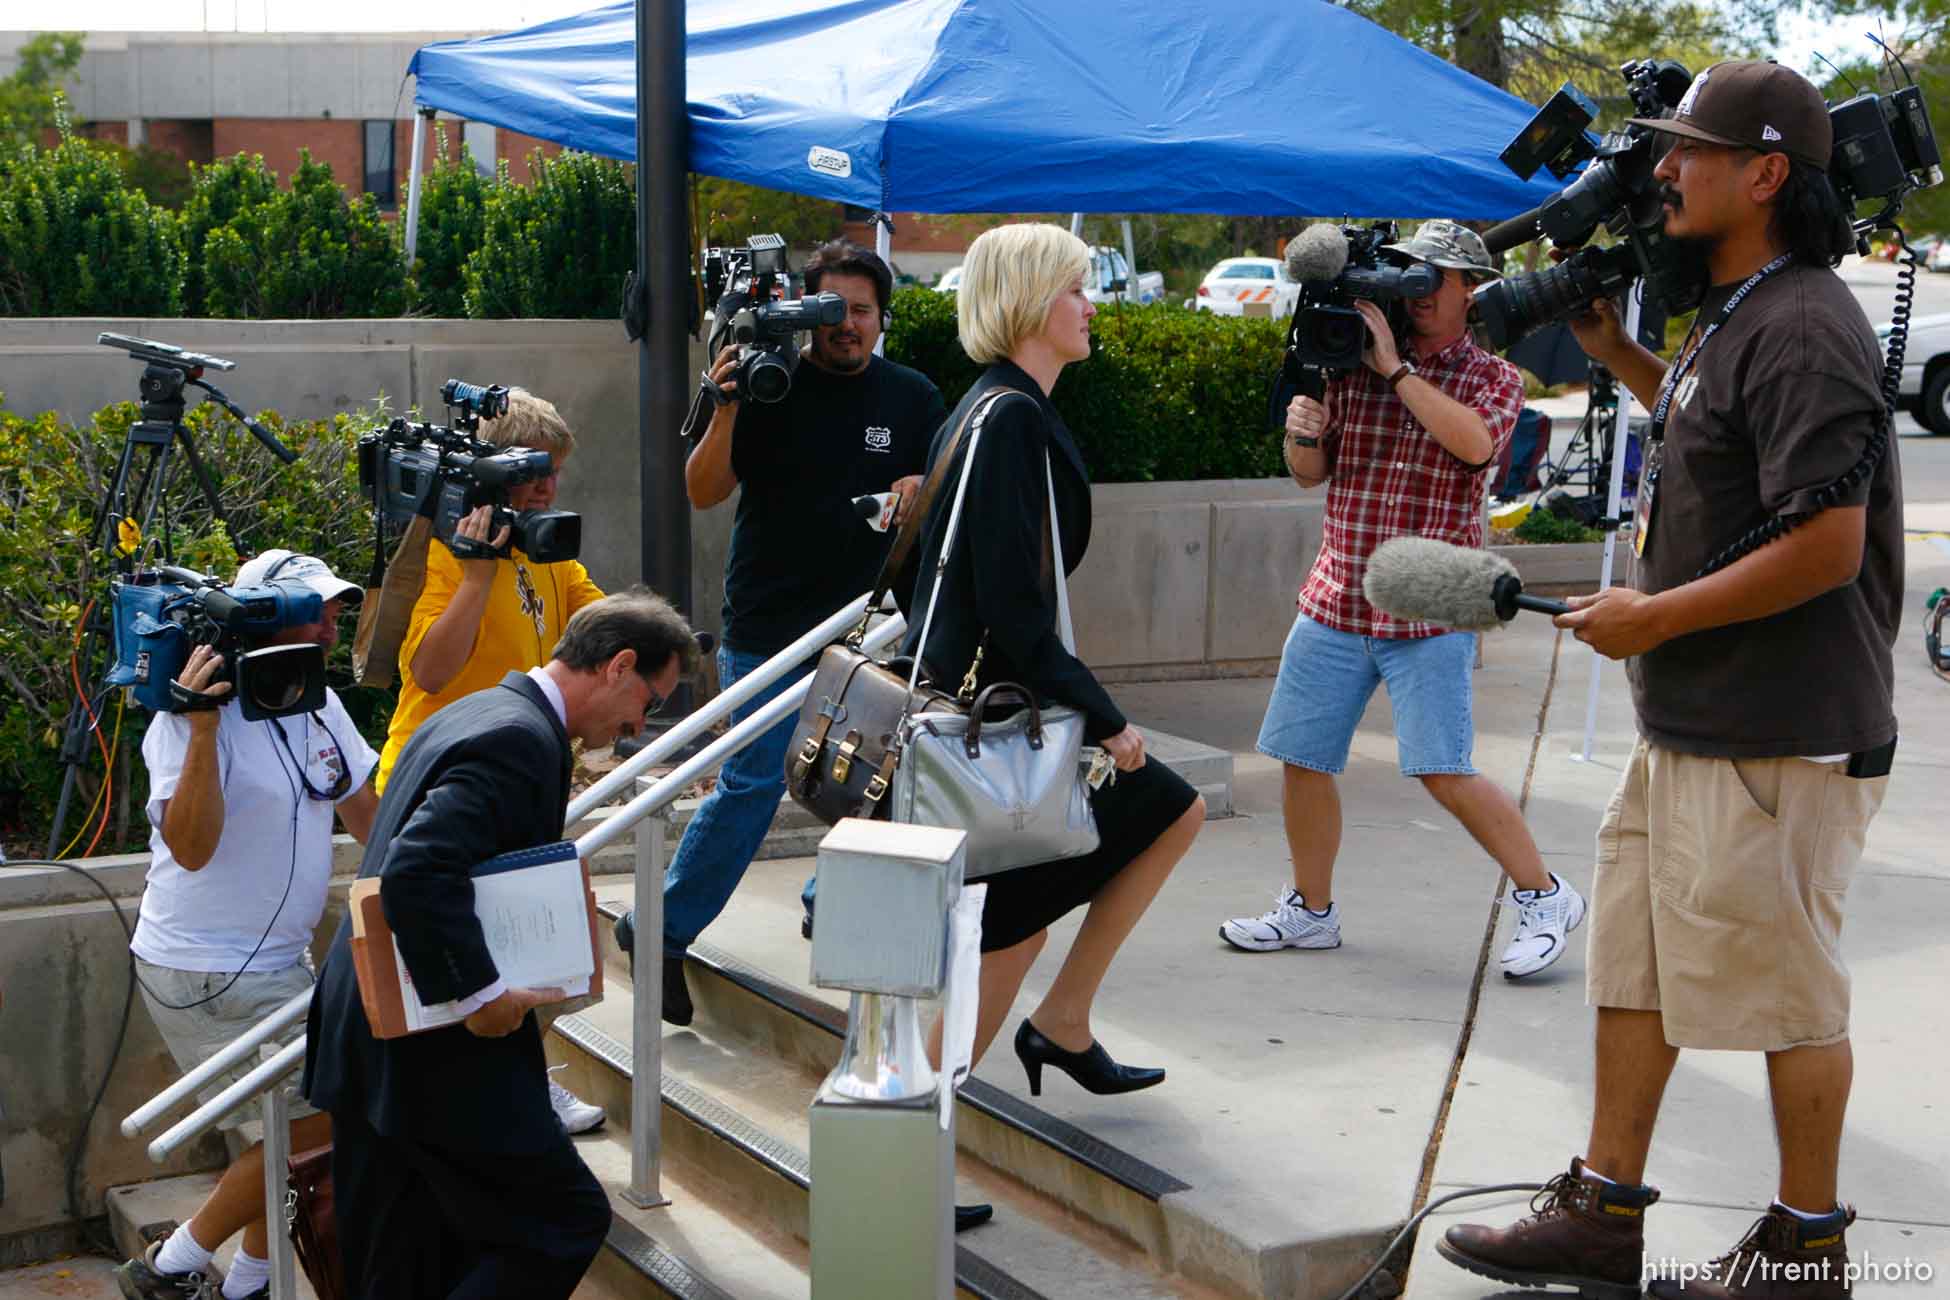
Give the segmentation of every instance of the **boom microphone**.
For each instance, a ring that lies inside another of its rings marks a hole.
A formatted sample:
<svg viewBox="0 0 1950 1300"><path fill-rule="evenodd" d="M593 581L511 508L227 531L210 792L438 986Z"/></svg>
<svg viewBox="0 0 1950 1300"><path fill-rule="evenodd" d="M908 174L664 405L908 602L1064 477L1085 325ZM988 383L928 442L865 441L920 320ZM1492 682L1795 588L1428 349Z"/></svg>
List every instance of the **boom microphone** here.
<svg viewBox="0 0 1950 1300"><path fill-rule="evenodd" d="M1370 556L1362 587L1369 603L1389 616L1407 621L1427 622L1459 630L1485 630L1512 619L1519 609L1559 616L1570 611L1570 606L1562 601L1526 595L1515 565L1495 553L1409 535L1384 542Z"/></svg>
<svg viewBox="0 0 1950 1300"><path fill-rule="evenodd" d="M1330 282L1336 279L1346 267L1349 255L1348 240L1339 228L1328 223L1317 223L1307 227L1288 243L1285 254L1288 277L1297 282Z"/></svg>

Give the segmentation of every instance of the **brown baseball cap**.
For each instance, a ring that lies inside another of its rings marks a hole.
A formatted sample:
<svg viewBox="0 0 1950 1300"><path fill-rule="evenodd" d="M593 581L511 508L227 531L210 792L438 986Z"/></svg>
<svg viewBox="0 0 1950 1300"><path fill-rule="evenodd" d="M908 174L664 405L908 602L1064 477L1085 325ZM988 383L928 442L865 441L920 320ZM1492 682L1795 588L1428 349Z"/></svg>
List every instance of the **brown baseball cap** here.
<svg viewBox="0 0 1950 1300"><path fill-rule="evenodd" d="M1713 65L1695 78L1671 118L1632 118L1633 124L1667 133L1724 145L1785 154L1824 172L1828 167L1833 144L1833 130L1821 91L1802 75L1770 61L1731 61Z"/></svg>

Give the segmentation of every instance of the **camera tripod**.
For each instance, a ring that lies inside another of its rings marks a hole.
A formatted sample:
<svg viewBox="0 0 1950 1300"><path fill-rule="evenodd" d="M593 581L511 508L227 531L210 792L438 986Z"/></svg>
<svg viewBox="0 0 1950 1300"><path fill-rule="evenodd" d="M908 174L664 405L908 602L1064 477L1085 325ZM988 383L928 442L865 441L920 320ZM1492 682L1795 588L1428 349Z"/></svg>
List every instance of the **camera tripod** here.
<svg viewBox="0 0 1950 1300"><path fill-rule="evenodd" d="M147 363L139 383L141 418L130 426L115 468L98 505L88 535L107 560L106 569L126 577L133 574L157 509L163 502L173 452L180 447L206 506L233 538L237 535L219 501L216 484L183 423L186 385L199 388L244 423L270 451L288 464L298 457L219 390L202 378L205 369L232 370L236 363L148 340L103 332L97 341ZM113 644L113 615L103 599L88 603L75 665L77 692L64 723L60 759L65 771L48 839L46 857L56 858L74 789L111 688L98 664L104 643ZM170 556L166 511L162 554ZM137 473L138 448L145 462Z"/></svg>
<svg viewBox="0 0 1950 1300"><path fill-rule="evenodd" d="M1537 500L1541 500L1555 489L1574 484L1583 487L1583 496L1604 492L1613 451L1615 423L1620 393L1617 380L1605 366L1593 362L1589 368L1586 408L1561 460L1546 458L1548 474L1543 478Z"/></svg>

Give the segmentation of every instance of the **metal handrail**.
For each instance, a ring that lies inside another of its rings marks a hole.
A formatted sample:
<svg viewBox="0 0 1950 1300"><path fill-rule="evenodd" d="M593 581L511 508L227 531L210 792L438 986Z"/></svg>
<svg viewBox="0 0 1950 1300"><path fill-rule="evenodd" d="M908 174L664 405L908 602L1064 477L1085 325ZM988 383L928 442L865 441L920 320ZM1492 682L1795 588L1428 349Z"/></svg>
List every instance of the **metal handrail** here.
<svg viewBox="0 0 1950 1300"><path fill-rule="evenodd" d="M807 676L604 819L602 823L574 841L580 857L589 858L674 802L690 784L756 739L801 703L811 683ZM610 793L729 714L857 620L864 602L864 595L838 612L626 762L631 774L617 781L623 767L609 777ZM299 1038L185 1117L149 1145L147 1154L158 1164L260 1094L278 1085L303 1062L304 1037ZM309 989L295 996L216 1054L131 1113L121 1122L124 1135L135 1136L155 1122L160 1115L306 1013L312 993ZM869 654L895 641L905 630L905 621L897 612L869 630L860 649ZM661 931L649 936L648 962L660 960ZM267 1167L266 1178L283 1175Z"/></svg>
<svg viewBox="0 0 1950 1300"><path fill-rule="evenodd" d="M157 1121L167 1110L252 1054L256 1048L292 1023L307 1016L312 990L308 987L275 1011L130 1114L120 1123L123 1136L134 1138Z"/></svg>
<svg viewBox="0 0 1950 1300"><path fill-rule="evenodd" d="M677 751L839 637L857 622L868 595L863 594L766 661L760 668L744 676L713 699L710 706L690 714L572 800L567 808L565 825L572 825L625 789L644 772Z"/></svg>
<svg viewBox="0 0 1950 1300"><path fill-rule="evenodd" d="M167 1160L172 1153L253 1100L261 1093L277 1086L303 1063L307 1038L301 1034L269 1059L225 1088L222 1092L173 1126L149 1144L147 1151L152 1161L159 1164ZM285 1172L279 1169L276 1175L281 1183Z"/></svg>

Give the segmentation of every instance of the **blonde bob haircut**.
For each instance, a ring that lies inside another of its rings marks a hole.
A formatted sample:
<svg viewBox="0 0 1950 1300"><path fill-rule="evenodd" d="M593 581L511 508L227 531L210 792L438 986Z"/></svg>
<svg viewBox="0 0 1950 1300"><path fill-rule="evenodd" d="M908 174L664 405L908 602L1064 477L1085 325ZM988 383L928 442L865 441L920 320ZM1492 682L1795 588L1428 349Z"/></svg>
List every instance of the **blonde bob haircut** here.
<svg viewBox="0 0 1950 1300"><path fill-rule="evenodd" d="M571 454L576 445L574 436L555 406L520 387L509 389L507 413L500 418L482 421L477 436L497 446L506 448L519 447L546 451L558 458Z"/></svg>
<svg viewBox="0 0 1950 1300"><path fill-rule="evenodd" d="M969 248L957 297L958 328L961 344L971 360L984 366L1008 358L1028 339L1045 329L1054 301L1090 270L1089 246L1060 226L1044 223L1020 223L997 227L980 235Z"/></svg>

